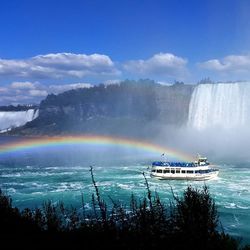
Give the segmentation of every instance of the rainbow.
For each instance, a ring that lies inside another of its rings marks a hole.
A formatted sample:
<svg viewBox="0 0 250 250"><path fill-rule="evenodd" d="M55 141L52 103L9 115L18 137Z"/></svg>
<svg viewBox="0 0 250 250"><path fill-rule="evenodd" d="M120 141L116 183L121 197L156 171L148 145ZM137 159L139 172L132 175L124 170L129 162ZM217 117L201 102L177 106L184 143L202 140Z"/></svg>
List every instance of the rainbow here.
<svg viewBox="0 0 250 250"><path fill-rule="evenodd" d="M163 146L158 145L144 141L135 140L131 139L123 138L119 137L94 135L81 135L77 136L73 136L51 137L43 137L27 138L3 144L0 144L0 155L5 153L16 152L25 150L29 150L37 148L55 147L67 145L84 145L115 146L120 146L122 147L136 149L158 154L160 155L164 153L168 156L177 159L187 161L193 161L193 157L189 155L173 149Z"/></svg>

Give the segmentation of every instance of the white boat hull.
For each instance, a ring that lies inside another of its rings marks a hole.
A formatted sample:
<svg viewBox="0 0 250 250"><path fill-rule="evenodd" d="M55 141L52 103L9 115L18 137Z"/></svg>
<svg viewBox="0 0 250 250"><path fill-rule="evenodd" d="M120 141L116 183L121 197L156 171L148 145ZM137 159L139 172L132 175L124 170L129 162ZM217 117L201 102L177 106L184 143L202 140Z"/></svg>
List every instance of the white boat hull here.
<svg viewBox="0 0 250 250"><path fill-rule="evenodd" d="M200 181L209 180L213 179L218 176L219 171L215 171L208 174L187 174L189 175L181 174L163 174L151 173L151 177L153 177L162 180L191 180Z"/></svg>
<svg viewBox="0 0 250 250"><path fill-rule="evenodd" d="M151 177L164 180L190 180L201 181L213 179L218 176L219 170L213 165L196 166L190 167L181 167L165 166L161 166L154 165L151 169Z"/></svg>

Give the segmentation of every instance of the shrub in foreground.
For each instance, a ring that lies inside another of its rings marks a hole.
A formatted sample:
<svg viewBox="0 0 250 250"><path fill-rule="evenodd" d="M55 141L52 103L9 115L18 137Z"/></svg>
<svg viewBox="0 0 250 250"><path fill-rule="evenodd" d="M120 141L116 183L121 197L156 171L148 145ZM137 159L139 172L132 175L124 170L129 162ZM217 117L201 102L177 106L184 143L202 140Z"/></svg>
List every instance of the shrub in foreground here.
<svg viewBox="0 0 250 250"><path fill-rule="evenodd" d="M94 249L96 248L123 249L240 249L238 241L223 232L218 231L219 218L215 204L206 185L201 189L194 189L189 185L181 197L173 195L173 200L168 206L162 203L157 193L152 194L145 176L145 183L148 195L141 200L136 199L132 194L129 206L117 203L111 199L113 204L112 208L108 210L107 205L101 196L95 181L92 169L91 167L91 176L95 191L92 197L92 210L88 212L84 210L84 204L83 200L83 211L80 215L75 208L66 209L62 202L55 205L50 202L44 203L41 209L31 210L26 208L22 211L13 207L11 198L0 191L0 224L1 242L11 247L18 243L18 247L27 247L44 248L53 245L59 248L74 248L78 249L86 247ZM245 250L250 248L249 246L245 246Z"/></svg>

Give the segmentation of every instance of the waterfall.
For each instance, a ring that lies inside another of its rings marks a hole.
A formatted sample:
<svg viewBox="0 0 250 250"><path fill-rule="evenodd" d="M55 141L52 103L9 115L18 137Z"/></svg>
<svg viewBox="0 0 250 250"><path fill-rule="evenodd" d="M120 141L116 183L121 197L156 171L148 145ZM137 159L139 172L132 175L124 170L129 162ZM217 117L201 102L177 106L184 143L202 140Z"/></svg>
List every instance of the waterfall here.
<svg viewBox="0 0 250 250"><path fill-rule="evenodd" d="M250 83L246 82L242 82L238 83L229 83L207 84L203 84L197 85L192 95L189 107L189 111L188 124L189 126L200 130L208 128L213 128L217 127L226 128L237 128L248 125L250 121Z"/></svg>
<svg viewBox="0 0 250 250"><path fill-rule="evenodd" d="M7 130L12 128L21 126L33 120L38 117L39 113L39 110L31 109L24 111L1 111L0 114L0 132L4 132Z"/></svg>

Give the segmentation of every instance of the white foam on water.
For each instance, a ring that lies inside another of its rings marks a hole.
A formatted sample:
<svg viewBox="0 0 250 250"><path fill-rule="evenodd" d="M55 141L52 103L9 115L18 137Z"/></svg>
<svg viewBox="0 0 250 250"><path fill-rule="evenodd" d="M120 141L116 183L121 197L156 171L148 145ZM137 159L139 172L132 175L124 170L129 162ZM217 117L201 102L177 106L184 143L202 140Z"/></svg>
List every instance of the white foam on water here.
<svg viewBox="0 0 250 250"><path fill-rule="evenodd" d="M11 195L16 193L17 192L15 188L7 188L6 190L8 195Z"/></svg>
<svg viewBox="0 0 250 250"><path fill-rule="evenodd" d="M250 206L245 206L237 205L237 208L245 210L250 210Z"/></svg>
<svg viewBox="0 0 250 250"><path fill-rule="evenodd" d="M31 192L31 195L39 195L40 196L41 195L43 196L47 195L43 192L35 191L37 192Z"/></svg>
<svg viewBox="0 0 250 250"><path fill-rule="evenodd" d="M122 183L116 185L116 187L117 187L124 190L133 190L135 186L130 184L120 184Z"/></svg>
<svg viewBox="0 0 250 250"><path fill-rule="evenodd" d="M234 209L237 208L236 204L234 203L227 203L223 206L226 208Z"/></svg>
<svg viewBox="0 0 250 250"><path fill-rule="evenodd" d="M20 177L23 175L20 173L16 173L12 174L2 174L1 177Z"/></svg>

